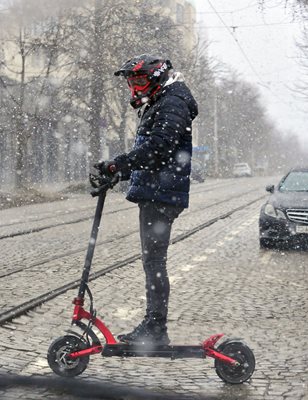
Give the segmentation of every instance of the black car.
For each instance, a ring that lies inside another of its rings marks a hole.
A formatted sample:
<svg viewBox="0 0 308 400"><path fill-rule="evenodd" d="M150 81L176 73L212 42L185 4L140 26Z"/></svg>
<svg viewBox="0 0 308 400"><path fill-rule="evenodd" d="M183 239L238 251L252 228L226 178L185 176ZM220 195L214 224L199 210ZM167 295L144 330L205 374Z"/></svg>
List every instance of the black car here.
<svg viewBox="0 0 308 400"><path fill-rule="evenodd" d="M265 188L271 195L261 209L259 221L260 243L260 247L271 247L276 244L282 244L286 245L296 243L302 243L307 242L308 236L308 167L306 168L300 168L292 169L288 174L283 177L277 186L270 185Z"/></svg>

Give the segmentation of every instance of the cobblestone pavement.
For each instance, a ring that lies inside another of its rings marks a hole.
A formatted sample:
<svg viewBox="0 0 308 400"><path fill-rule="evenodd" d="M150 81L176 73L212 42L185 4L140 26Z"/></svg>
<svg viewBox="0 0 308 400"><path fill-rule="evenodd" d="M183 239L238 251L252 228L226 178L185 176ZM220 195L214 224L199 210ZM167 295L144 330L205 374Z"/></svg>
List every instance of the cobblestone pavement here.
<svg viewBox="0 0 308 400"><path fill-rule="evenodd" d="M1 218L0 237L29 229L34 230L32 234L16 236L1 240L1 253L4 264L3 269L0 273L0 280L3 296L5 300L0 306L0 311L5 311L13 306L46 292L46 288L52 290L79 277L80 267L83 263L96 201L88 196L83 196L71 202L32 206L31 214L24 217L28 223L23 221L23 217L14 215L15 220L23 222L12 225L9 218L12 214L12 209L2 213ZM95 254L96 258L93 264L98 267L106 267L126 258L140 253L139 246L137 206L127 202L122 195L110 192L105 209L107 213L103 219L101 232ZM254 183L248 180L245 184L235 186L229 181L204 185L197 185L193 187L191 207L181 217L174 226L173 238L195 226L197 222L203 222L218 216L243 204L259 196L259 191ZM86 207L91 210L86 212L91 218L80 222L63 225L63 221L73 222L83 214ZM55 225L60 224L52 228L36 232L37 227ZM10 279L2 279L1 274L12 274ZM122 210L119 216L113 212L118 209ZM36 285L28 285L32 280L36 280ZM203 202L206 194L207 202ZM31 211L26 207L27 214ZM81 206L80 214L77 210Z"/></svg>
<svg viewBox="0 0 308 400"><path fill-rule="evenodd" d="M190 395L200 399L213 398L231 400L245 399L254 400L308 400L308 339L307 252L288 250L260 250L258 242L258 213L263 200L259 201L170 246L168 266L171 285L169 320L169 333L173 343L197 344L213 334L222 332L229 336L242 337L253 350L256 358L256 370L249 383L231 386L223 383L215 373L212 360L187 359L179 360L140 358L102 358L98 355L92 357L87 370L75 381L89 383L111 382L124 385L128 388L144 388L154 391ZM1 279L1 309L25 297L57 286L61 272L63 281L78 278L81 268L89 230L89 220L60 228L47 229L37 233L3 240L2 266L0 273L17 265L30 265L39 257L60 254L68 249L75 251L82 247L80 254L56 260ZM46 352L51 341L69 329L72 312L71 300L76 296L76 290L70 290L26 315L16 319L0 328L0 372L28 376L53 377L46 361ZM138 260L132 264L112 272L92 282L91 287L99 317L103 318L114 334L126 331L135 326L143 316L145 301L142 263ZM194 186L190 209L175 222L173 236L264 194L264 185L276 181L253 178L235 181L211 182ZM95 264L110 264L120 257L124 258L139 251L136 208L105 216L101 242L106 231L112 236L123 232L132 232L127 238L97 247ZM0 390L0 399L72 399L70 395L63 396L43 388L8 388ZM1 225L8 225L10 220L22 218L24 213L34 220L34 211L55 214L66 210L65 202L31 207L1 212ZM106 206L106 211L130 206L117 194L113 194ZM241 193L247 193L226 203L218 202ZM78 210L80 197L69 203ZM88 200L82 207L90 207L92 203ZM217 205L201 210L201 208L213 203Z"/></svg>

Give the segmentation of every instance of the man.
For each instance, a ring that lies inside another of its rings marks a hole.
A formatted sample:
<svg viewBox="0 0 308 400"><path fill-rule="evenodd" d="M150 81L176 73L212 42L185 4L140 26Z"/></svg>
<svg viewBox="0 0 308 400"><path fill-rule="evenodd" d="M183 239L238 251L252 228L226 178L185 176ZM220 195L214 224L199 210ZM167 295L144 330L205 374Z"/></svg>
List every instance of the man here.
<svg viewBox="0 0 308 400"><path fill-rule="evenodd" d="M122 180L132 179L127 195L127 199L139 205L140 232L143 267L145 272L147 309L143 320L132 332L118 336L120 341L128 343L142 343L146 342L168 344L167 324L168 302L170 288L166 265L168 246L173 222L188 205L189 195L192 148L192 121L198 114L197 104L185 83L182 74L173 72L171 62L163 58L149 55L142 55L133 58L125 63L114 75L126 78L131 94L130 104L139 111L140 122L136 134L134 147L131 152L117 156L113 161L102 162L96 165L103 175L112 176L117 172Z"/></svg>

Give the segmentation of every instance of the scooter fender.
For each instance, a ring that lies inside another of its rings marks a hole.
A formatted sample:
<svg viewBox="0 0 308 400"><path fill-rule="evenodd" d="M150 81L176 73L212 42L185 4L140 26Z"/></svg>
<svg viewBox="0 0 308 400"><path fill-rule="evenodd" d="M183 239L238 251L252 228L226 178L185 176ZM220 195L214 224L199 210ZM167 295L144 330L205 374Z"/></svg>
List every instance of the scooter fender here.
<svg viewBox="0 0 308 400"><path fill-rule="evenodd" d="M227 344L234 343L239 343L239 342L243 344L244 345L246 345L245 341L241 338L231 337L233 338L227 338L220 342L216 348L218 349L219 348L220 352Z"/></svg>
<svg viewBox="0 0 308 400"><path fill-rule="evenodd" d="M83 332L87 332L87 335L91 338L92 342L92 346L100 346L101 344L100 340L91 328L88 328L88 325L80 321L75 321L73 325L78 326ZM84 336L74 331L68 330L68 332L80 338L84 339Z"/></svg>
<svg viewBox="0 0 308 400"><path fill-rule="evenodd" d="M225 340L221 341L221 340L224 336L224 334L215 334L217 335L213 335L202 343L203 351L204 349L205 356L211 357L215 359L219 359L223 361L232 365L235 365L236 361L229 357L224 355L223 351L226 345L232 343L239 342L239 340L242 344L244 342L240 339L234 338L226 338Z"/></svg>

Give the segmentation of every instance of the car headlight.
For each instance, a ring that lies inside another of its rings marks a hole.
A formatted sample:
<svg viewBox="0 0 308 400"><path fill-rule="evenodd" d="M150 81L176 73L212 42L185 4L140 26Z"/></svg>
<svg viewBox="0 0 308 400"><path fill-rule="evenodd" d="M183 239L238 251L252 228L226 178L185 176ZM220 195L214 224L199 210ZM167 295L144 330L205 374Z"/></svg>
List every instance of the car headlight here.
<svg viewBox="0 0 308 400"><path fill-rule="evenodd" d="M275 209L271 204L266 204L265 209L264 207L264 212L265 214L274 218L282 219L286 219L286 217L284 213L280 210L279 209Z"/></svg>
<svg viewBox="0 0 308 400"><path fill-rule="evenodd" d="M276 208L277 218L282 219L286 219L286 216L285 215L281 210L277 209Z"/></svg>

